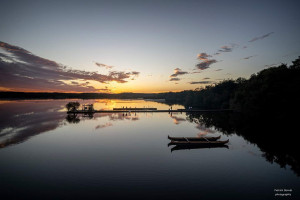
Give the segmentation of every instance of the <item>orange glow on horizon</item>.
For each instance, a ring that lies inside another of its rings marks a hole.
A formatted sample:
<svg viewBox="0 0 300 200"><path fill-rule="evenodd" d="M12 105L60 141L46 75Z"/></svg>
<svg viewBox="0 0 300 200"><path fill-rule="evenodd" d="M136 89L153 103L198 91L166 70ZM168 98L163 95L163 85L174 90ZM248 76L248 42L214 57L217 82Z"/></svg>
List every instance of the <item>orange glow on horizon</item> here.
<svg viewBox="0 0 300 200"><path fill-rule="evenodd" d="M73 80L63 81L65 85L75 86L73 90L64 90L63 87L60 89L47 89L43 90L39 89L17 88L12 88L0 87L0 91L9 92L7 91L16 92L33 92L39 93L37 92L46 93L104 93L109 94L132 93L155 93L178 92L186 90L192 90L205 85L192 85L188 83L176 83L168 81L151 81L146 79L140 80L142 79L123 83L119 83L114 81L107 83L100 83L96 81L90 81L84 85L80 85L85 83L87 81L79 80ZM73 85L76 81L79 86L80 91L76 91L76 85ZM84 87L87 87L87 90L85 91ZM94 88L92 90L89 88Z"/></svg>
<svg viewBox="0 0 300 200"><path fill-rule="evenodd" d="M3 89L1 87L0 92L16 92L33 93L79 93L77 94L84 93L96 93L94 94L100 93L113 94L130 93L150 93L154 94L159 93L176 92L180 92L184 90L169 90L151 91L137 91L123 90L112 92L101 92L103 91L95 92L87 92L69 91L62 91L44 90L21 90L5 89L7 88Z"/></svg>

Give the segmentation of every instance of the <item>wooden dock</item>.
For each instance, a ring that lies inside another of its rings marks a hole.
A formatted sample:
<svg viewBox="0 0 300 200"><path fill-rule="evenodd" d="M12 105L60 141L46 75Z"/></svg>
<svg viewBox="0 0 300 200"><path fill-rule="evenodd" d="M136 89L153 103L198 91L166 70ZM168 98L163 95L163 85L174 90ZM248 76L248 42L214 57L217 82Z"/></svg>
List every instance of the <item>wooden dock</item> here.
<svg viewBox="0 0 300 200"><path fill-rule="evenodd" d="M164 112L168 113L181 112L217 112L234 111L230 109L226 109L208 110L188 109L183 109L169 110L164 110L146 109L128 109L120 110L122 109L118 109L116 110L102 110L86 111L82 110L74 111L70 111L66 113L75 114L84 114L101 113L130 113L128 112L135 113L145 113L152 112L150 113L157 112Z"/></svg>

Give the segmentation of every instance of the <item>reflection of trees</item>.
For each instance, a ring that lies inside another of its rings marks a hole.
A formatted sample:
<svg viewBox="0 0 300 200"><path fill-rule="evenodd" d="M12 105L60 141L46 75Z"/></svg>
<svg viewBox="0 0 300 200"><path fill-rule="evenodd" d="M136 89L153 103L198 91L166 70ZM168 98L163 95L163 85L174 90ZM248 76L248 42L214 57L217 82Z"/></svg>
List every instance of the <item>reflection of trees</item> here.
<svg viewBox="0 0 300 200"><path fill-rule="evenodd" d="M217 113L187 113L189 120L207 127L214 127L215 129L228 135L235 133L248 141L257 145L263 153L263 157L269 162L278 164L284 168L289 164L293 170L299 177L300 173L300 156L297 149L298 143L294 136L297 129L296 124L296 119L294 119L290 116L283 117L263 116L257 116L249 118L238 113L228 112L219 112Z"/></svg>
<svg viewBox="0 0 300 200"><path fill-rule="evenodd" d="M206 128L214 128L219 131L228 135L234 133L235 131L234 127L232 123L234 123L237 116L233 115L228 112L220 112L216 113L212 112L207 112L209 113L187 113L188 117L187 118L190 122L194 122L200 125L204 124Z"/></svg>
<svg viewBox="0 0 300 200"><path fill-rule="evenodd" d="M76 124L80 122L80 120L77 114L73 113L75 114L69 114L66 116L66 120L70 123L72 123Z"/></svg>

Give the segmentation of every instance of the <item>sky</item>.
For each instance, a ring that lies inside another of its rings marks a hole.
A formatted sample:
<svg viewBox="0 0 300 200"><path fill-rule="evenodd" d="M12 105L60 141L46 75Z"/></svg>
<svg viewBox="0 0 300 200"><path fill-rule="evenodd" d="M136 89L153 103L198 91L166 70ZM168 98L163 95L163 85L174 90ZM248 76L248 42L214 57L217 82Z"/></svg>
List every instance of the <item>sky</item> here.
<svg viewBox="0 0 300 200"><path fill-rule="evenodd" d="M128 1L110 1L74 0L30 1L0 0L0 91L52 92L107 92L111 93L130 92L143 92L150 93L189 90L199 88L225 80L241 77L248 78L253 74L269 67L276 66L282 63L289 64L300 55L300 14L299 10L300 2L295 0L277 1L213 1L192 0Z"/></svg>

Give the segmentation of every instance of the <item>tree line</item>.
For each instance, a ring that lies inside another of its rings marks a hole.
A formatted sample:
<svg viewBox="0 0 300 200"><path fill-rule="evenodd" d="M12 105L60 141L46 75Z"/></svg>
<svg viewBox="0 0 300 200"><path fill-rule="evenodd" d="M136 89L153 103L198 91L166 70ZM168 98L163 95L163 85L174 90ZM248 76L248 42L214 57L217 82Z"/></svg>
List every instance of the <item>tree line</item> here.
<svg viewBox="0 0 300 200"><path fill-rule="evenodd" d="M197 89L193 91L184 91L177 93L169 93L165 94L166 101L196 107L202 109L231 109L245 113L279 113L281 114L285 112L299 110L300 94L299 96L300 88L300 57L291 63L293 64L289 66L282 64L279 66L266 69L252 75L249 79L239 78L235 80L227 80L208 86L203 89Z"/></svg>

